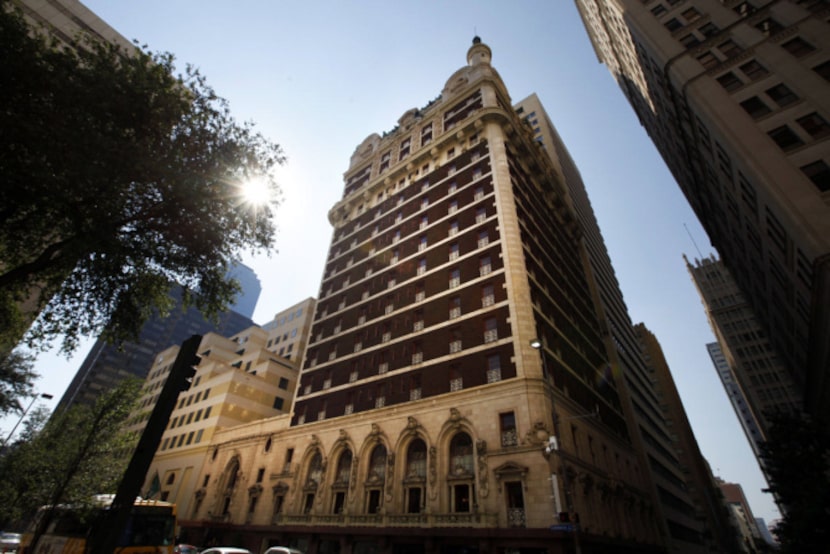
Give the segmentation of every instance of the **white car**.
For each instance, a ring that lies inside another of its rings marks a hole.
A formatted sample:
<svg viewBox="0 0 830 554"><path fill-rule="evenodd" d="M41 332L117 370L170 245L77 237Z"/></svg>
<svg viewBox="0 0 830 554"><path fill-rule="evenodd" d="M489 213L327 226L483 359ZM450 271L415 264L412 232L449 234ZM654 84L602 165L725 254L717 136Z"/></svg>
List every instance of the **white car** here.
<svg viewBox="0 0 830 554"><path fill-rule="evenodd" d="M200 554L252 554L252 552L246 549L235 547L211 547L204 550L202 550Z"/></svg>
<svg viewBox="0 0 830 554"><path fill-rule="evenodd" d="M2 532L0 535L0 552L5 553L17 553L20 545L21 535L22 534L9 532Z"/></svg>
<svg viewBox="0 0 830 554"><path fill-rule="evenodd" d="M275 547L270 547L262 554L305 554L301 551L293 548L281 546L273 546Z"/></svg>

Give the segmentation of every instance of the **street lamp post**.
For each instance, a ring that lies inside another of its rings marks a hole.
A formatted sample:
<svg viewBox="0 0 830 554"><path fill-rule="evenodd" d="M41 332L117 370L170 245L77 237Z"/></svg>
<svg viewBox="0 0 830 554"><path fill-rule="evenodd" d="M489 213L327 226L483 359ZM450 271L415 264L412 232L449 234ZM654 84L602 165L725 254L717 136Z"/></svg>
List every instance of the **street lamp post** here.
<svg viewBox="0 0 830 554"><path fill-rule="evenodd" d="M18 420L13 427L9 434L5 439L2 444L3 449L9 442L14 434L16 430L19 425L23 420L36 401L40 398L46 399L48 400L53 398L53 395L46 393L42 393L39 395L34 395L30 403L25 409Z"/></svg>
<svg viewBox="0 0 830 554"><path fill-rule="evenodd" d="M549 444L545 449L545 454L551 455L555 453L559 460L562 471L562 485L564 490L567 513L572 530L575 554L581 554L581 547L579 537L579 523L576 519L572 495L570 480L561 448L562 446L561 436L559 428L559 419L554 407L553 390L551 396L553 427L553 434L554 440L549 440ZM539 351L544 374L548 375L545 359L545 355L541 341L537 338L530 340L530 346ZM561 524L560 514L556 514L557 519Z"/></svg>

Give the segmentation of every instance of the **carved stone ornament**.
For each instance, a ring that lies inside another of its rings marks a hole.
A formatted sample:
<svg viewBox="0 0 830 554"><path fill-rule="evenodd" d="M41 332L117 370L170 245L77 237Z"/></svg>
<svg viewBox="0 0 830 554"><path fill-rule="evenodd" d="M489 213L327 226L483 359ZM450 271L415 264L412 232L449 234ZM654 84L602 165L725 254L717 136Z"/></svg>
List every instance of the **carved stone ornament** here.
<svg viewBox="0 0 830 554"><path fill-rule="evenodd" d="M274 495L283 495L287 493L288 489L288 485L282 481L280 481L272 487L272 492L273 490Z"/></svg>
<svg viewBox="0 0 830 554"><path fill-rule="evenodd" d="M349 440L349 436L346 430L341 429L339 432L339 436L336 442L339 443L347 442Z"/></svg>
<svg viewBox="0 0 830 554"><path fill-rule="evenodd" d="M258 495L262 492L263 488L261 484L260 483L256 483L248 488L248 492L250 496Z"/></svg>
<svg viewBox="0 0 830 554"><path fill-rule="evenodd" d="M415 417L411 416L408 416L407 421L406 429L409 430L414 430L420 427L421 426L420 424Z"/></svg>
<svg viewBox="0 0 830 554"><path fill-rule="evenodd" d="M371 426L370 436L374 438L376 438L380 435L381 431L380 428L376 423L372 423Z"/></svg>

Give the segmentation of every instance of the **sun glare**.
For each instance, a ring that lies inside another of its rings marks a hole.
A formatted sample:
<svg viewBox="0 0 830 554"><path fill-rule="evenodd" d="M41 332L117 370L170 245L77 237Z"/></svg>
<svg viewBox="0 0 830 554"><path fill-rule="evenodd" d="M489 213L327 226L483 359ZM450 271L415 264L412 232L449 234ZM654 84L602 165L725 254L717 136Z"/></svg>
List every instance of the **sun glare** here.
<svg viewBox="0 0 830 554"><path fill-rule="evenodd" d="M241 188L242 196L245 201L250 204L257 204L259 205L266 204L270 199L271 192L266 179L263 177L253 177L245 182Z"/></svg>

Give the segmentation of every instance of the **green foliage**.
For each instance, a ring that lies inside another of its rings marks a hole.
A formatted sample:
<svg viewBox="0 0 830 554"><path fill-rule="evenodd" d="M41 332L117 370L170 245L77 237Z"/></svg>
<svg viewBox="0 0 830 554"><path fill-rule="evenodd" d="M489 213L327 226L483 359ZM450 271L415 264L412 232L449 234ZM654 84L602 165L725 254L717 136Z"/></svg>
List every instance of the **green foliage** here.
<svg viewBox="0 0 830 554"><path fill-rule="evenodd" d="M94 494L114 493L128 462L135 440L121 429L138 397L140 386L139 380L129 379L114 390L101 396L94 406L76 405L64 413L56 415L43 426L44 416L33 413L28 425L6 455L0 461L0 528L21 528L40 506L66 503L89 505Z"/></svg>
<svg viewBox="0 0 830 554"><path fill-rule="evenodd" d="M17 350L8 353L0 348L0 415L4 415L14 411L21 412L25 409L18 399L22 398L31 397L33 384L36 374L33 370L33 358L30 354Z"/></svg>
<svg viewBox="0 0 830 554"><path fill-rule="evenodd" d="M166 313L171 306L167 293L173 281L196 293L186 299L211 317L224 308L238 290L237 282L226 280L227 269L245 250L271 252L276 231L274 213L280 194L271 172L284 161L280 147L256 133L250 123L236 123L226 101L217 96L197 70L189 66L176 77L173 55L151 53L140 47L128 50L86 38L72 45L49 41L31 30L5 0L0 0L0 106L0 173L5 181L0 190L0 350L18 342L28 324L27 344L38 349L57 336L63 336L62 350L71 353L80 337L105 331L105 338L116 341L133 338L154 308ZM265 177L272 195L264 206L242 201L243 183L256 175Z"/></svg>
<svg viewBox="0 0 830 554"><path fill-rule="evenodd" d="M827 523L830 519L830 432L826 427L806 416L784 413L778 413L768 417L771 422L768 439L761 447L763 461L769 475L770 490L783 506L783 517L774 531L780 543L782 553L825 553L830 543L830 527Z"/></svg>

